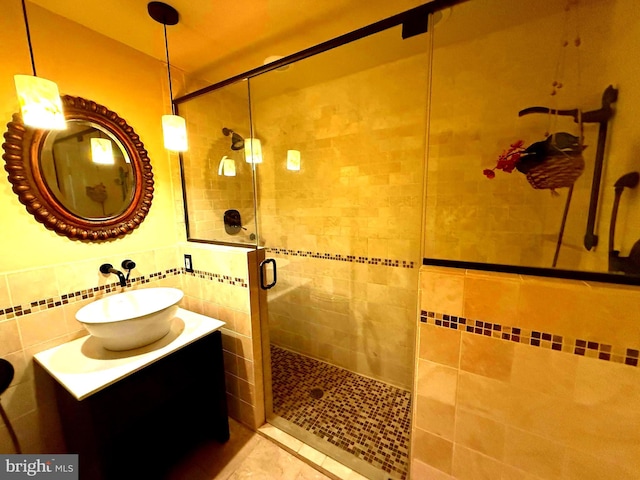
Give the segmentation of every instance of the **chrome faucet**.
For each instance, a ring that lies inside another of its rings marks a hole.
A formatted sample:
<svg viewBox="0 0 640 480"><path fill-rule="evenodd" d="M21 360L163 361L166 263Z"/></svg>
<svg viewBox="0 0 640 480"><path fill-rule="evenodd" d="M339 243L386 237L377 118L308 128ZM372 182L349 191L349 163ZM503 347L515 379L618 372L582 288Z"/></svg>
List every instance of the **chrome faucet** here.
<svg viewBox="0 0 640 480"><path fill-rule="evenodd" d="M125 276L121 271L114 268L111 264L106 263L101 265L99 269L101 273L106 275L110 274L114 274L118 276L120 286L126 287L126 282L127 280Z"/></svg>

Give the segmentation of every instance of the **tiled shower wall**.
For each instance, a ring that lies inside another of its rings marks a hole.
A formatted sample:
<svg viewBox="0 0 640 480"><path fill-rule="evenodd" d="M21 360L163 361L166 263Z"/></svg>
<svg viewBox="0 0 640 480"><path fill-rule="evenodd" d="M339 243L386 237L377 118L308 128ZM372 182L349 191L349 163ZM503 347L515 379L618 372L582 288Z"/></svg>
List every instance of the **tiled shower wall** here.
<svg viewBox="0 0 640 480"><path fill-rule="evenodd" d="M278 285L269 294L269 332L271 341L275 344L359 373L409 390L412 382L411 356L413 352L414 336L413 322L416 302L415 294L418 268L413 262L386 265L381 260L362 257L354 259L345 257L340 259L270 248L268 254L277 259L279 275Z"/></svg>
<svg viewBox="0 0 640 480"><path fill-rule="evenodd" d="M112 277L105 277L98 272L98 266L103 262L120 263L121 258L104 258L25 271L10 272L0 275L0 356L10 361L16 370L14 380L1 399L24 453L63 452L64 445L52 391L44 373L33 365L32 355L87 334L74 317L78 309L103 295L120 291ZM227 323L222 330L226 377L228 408L231 416L253 428L262 423L264 418L261 363L259 352L259 330L257 318L257 290L248 286L254 281L256 251L184 244L177 247L130 253L130 257L138 264L132 272L130 288L169 286L181 288L186 293L181 305L190 310L217 318ZM0 423L0 452L12 453L14 449L6 426ZM182 251L192 254L196 273L186 273L182 267Z"/></svg>
<svg viewBox="0 0 640 480"><path fill-rule="evenodd" d="M640 346L639 288L502 274L429 267L421 267L421 303L416 364L414 420L412 438L412 478L472 480L519 479L631 480L637 478L640 462L640 371L637 366Z"/></svg>
<svg viewBox="0 0 640 480"><path fill-rule="evenodd" d="M425 53L276 95L268 95L269 83L259 77L251 80L253 119L258 137L263 139L264 163L257 166L260 233L269 254L277 258L280 273L278 285L269 292L270 336L276 344L407 389L411 385L417 269L419 259L427 90L427 57ZM271 80L295 83L298 70L310 67L303 64L284 72L270 72ZM286 170L286 153L289 148L301 151L301 171ZM321 70L331 64L331 51L305 61ZM357 45L348 45L358 55ZM401 42L399 34L392 39ZM412 40L425 42L425 37Z"/></svg>

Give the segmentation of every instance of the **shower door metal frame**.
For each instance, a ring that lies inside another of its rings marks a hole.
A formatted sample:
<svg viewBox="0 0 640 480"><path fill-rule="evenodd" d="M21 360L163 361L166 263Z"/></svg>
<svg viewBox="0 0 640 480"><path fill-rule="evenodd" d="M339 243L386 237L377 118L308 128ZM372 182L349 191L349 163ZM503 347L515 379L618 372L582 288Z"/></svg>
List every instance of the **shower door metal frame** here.
<svg viewBox="0 0 640 480"><path fill-rule="evenodd" d="M198 97L236 83L247 80L333 49L402 25L402 38L408 38L426 32L429 25L429 17L434 13L471 0L436 0L379 21L278 60L224 80L177 98L172 101L178 115L180 105ZM183 156L181 152L179 156L186 228L188 242L234 246L259 249L260 231L257 224L257 182L255 171L252 172L254 207L256 215L256 231L257 235L255 244L209 240L190 237L187 196ZM266 290L272 287L276 282L275 263L274 259L265 259L258 268L261 291L259 303L266 302ZM273 262L274 272L273 284L264 285L264 268L269 262ZM248 88L249 118L250 128L253 132L253 121L251 113L251 92ZM265 392L272 387L265 381ZM265 408L268 408L268 401L265 394ZM265 369L270 368L267 361L265 362Z"/></svg>
<svg viewBox="0 0 640 480"><path fill-rule="evenodd" d="M307 58L399 25L414 22L416 18L435 13L456 5L469 2L474 0L436 0L379 21L283 58L213 84L172 100L177 114L179 114L179 105L187 101L237 82L249 79ZM603 272L597 272L502 264L498 264L423 257L422 264L426 266L438 266L461 269L469 269L494 272L508 273L575 280L593 281L617 284L640 285L640 277L614 274ZM190 237L184 172L183 157L180 152L180 163L187 241L201 243L258 248L258 244L252 244L199 239ZM255 177L254 180L254 198L255 196Z"/></svg>
<svg viewBox="0 0 640 480"><path fill-rule="evenodd" d="M398 26L403 26L403 38L408 38L419 33L427 33L428 16L456 5L468 2L473 0L433 0L433 1L408 10L303 50L275 61L202 88L188 94L172 99L176 114L180 115L179 108L180 104L235 83L253 78L262 74L287 66L296 62ZM256 218L256 244L202 239L191 237L188 209L183 153L179 152L179 160L187 242L211 244L249 248L253 247L257 249L260 236ZM252 174L254 205L254 212L257 212L257 198L255 174ZM251 131L253 128L250 104L251 100L249 90L249 118ZM424 30L415 31L416 27L424 18Z"/></svg>

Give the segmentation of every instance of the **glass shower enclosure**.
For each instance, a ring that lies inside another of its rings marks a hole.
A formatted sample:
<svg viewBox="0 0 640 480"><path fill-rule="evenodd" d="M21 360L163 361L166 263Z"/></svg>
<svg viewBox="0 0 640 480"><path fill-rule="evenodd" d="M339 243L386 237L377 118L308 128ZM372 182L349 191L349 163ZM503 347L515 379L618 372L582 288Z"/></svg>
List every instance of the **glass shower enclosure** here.
<svg viewBox="0 0 640 480"><path fill-rule="evenodd" d="M229 80L191 95L178 106L188 125L190 149L182 158L185 205L189 240L262 248L277 266L277 282L266 291L268 318L261 318L265 349L264 364L270 367L266 389L268 421L311 446L371 478L407 478L408 454L419 265L420 267L429 63L428 15L419 8L408 15L392 19L331 44L281 60L275 66Z"/></svg>

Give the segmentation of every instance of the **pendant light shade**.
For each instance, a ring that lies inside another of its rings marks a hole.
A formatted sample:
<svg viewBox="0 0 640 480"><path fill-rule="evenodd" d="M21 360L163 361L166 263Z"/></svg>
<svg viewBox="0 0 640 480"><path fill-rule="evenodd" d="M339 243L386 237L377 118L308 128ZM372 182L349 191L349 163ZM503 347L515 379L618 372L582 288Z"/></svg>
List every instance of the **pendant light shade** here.
<svg viewBox="0 0 640 480"><path fill-rule="evenodd" d="M255 164L262 163L262 154L261 141L256 138L247 138L245 141L245 158L247 163Z"/></svg>
<svg viewBox="0 0 640 480"><path fill-rule="evenodd" d="M49 80L35 76L27 75L14 75L16 90L24 124L36 128L54 130L62 130L66 128L66 123L57 84Z"/></svg>
<svg viewBox="0 0 640 480"><path fill-rule="evenodd" d="M165 148L172 151L183 152L188 150L186 123L185 119L176 114L173 102L172 84L169 55L166 25L176 25L179 21L179 15L176 9L165 3L155 1L148 4L148 13L154 20L162 24L164 28L165 49L167 65L168 81L172 114L170 115L163 115L162 120L164 143Z"/></svg>
<svg viewBox="0 0 640 480"><path fill-rule="evenodd" d="M57 130L67 129L58 87L53 81L37 77L26 8L25 0L22 0L22 7L33 75L15 75L14 79L23 122L27 126L40 129Z"/></svg>
<svg viewBox="0 0 640 480"><path fill-rule="evenodd" d="M113 165L115 162L113 154L112 142L108 139L104 138L90 138L91 147L91 151L92 159L93 163L105 165Z"/></svg>
<svg viewBox="0 0 640 480"><path fill-rule="evenodd" d="M293 171L299 171L301 164L301 155L300 151L294 150L287 150L287 169Z"/></svg>
<svg viewBox="0 0 640 480"><path fill-rule="evenodd" d="M176 115L162 115L162 121L164 144L165 148L172 151L183 152L188 150L188 146L186 126L186 122L184 118Z"/></svg>
<svg viewBox="0 0 640 480"><path fill-rule="evenodd" d="M236 170L235 161L229 158L225 155L220 161L219 165L218 174L220 176L236 176Z"/></svg>

